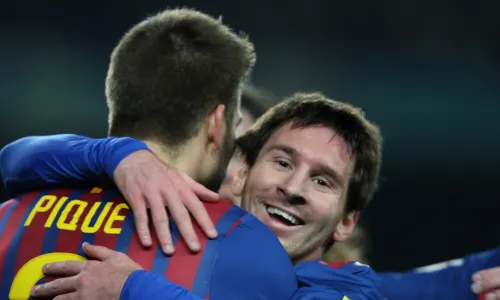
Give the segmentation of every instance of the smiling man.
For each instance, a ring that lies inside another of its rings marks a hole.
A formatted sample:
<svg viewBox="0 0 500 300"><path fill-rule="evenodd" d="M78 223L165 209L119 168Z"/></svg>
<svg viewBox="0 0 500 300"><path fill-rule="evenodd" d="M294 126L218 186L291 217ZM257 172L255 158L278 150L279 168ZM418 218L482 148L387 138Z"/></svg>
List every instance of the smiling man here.
<svg viewBox="0 0 500 300"><path fill-rule="evenodd" d="M253 213L275 233L287 250L292 260L297 261L316 259L321 256L327 243L333 240L342 241L349 235L356 220L353 212L344 214L348 183L354 168L355 160L350 154L350 146L331 128L317 125L303 128L294 127L292 123L288 123L276 131L267 142L254 162L251 168L240 170L241 182L248 182L242 190L242 207Z"/></svg>
<svg viewBox="0 0 500 300"><path fill-rule="evenodd" d="M361 299L383 299L384 295L379 280L368 267L357 264L347 264L336 270L320 263L319 258L333 243L345 240L351 233L357 221L358 214L371 200L376 190L381 159L381 136L377 127L365 119L361 111L345 103L331 100L318 93L298 93L267 111L245 135L238 139L237 143L245 158L245 164L237 173L233 188L236 194L242 198L242 207L253 214L276 234L295 264L299 285L295 298L300 299ZM9 151L20 159L27 159L28 163L7 170L7 178L21 178L16 174L25 174L26 181L42 179L52 183L51 174L80 174L89 168L82 159L82 153L77 151L62 140L57 137L48 137L45 145L40 139L35 150L27 140ZM150 277L143 281L126 280L122 291L117 291L118 295L139 295L152 298L166 292L169 281L151 273ZM102 269L80 275L95 278L113 267L103 262ZM65 157L43 154L51 152L51 147L57 147L59 153L66 152ZM141 271L130 261L125 269L133 271L131 277ZM96 284L106 285L115 279L109 276L101 279ZM124 154L110 142L108 152ZM148 169L139 164L131 172ZM99 167L89 174L98 173ZM92 294L96 299L103 295ZM54 287L40 290L50 291ZM145 151L144 155L153 155ZM87 143L94 143L90 138ZM65 171L61 173L61 165Z"/></svg>

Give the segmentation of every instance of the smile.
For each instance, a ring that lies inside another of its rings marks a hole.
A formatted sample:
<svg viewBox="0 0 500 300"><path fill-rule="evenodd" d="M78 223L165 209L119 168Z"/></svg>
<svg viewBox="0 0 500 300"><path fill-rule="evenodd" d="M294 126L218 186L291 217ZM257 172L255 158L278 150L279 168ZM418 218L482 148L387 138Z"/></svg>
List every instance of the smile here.
<svg viewBox="0 0 500 300"><path fill-rule="evenodd" d="M303 220L298 217L280 209L269 205L265 205L266 209L266 210L270 216L274 219L278 220L284 224L288 226L294 226L303 225L305 224Z"/></svg>

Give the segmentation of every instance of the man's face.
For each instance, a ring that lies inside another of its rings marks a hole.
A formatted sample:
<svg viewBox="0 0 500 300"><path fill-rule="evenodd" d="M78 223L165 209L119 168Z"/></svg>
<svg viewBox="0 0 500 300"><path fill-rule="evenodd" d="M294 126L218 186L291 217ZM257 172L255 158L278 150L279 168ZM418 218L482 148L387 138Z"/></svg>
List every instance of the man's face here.
<svg viewBox="0 0 500 300"><path fill-rule="evenodd" d="M236 150L230 161L226 171L226 175L224 180L220 188L218 193L224 198L233 202L238 205L240 204L239 198L233 193L232 188L232 184L236 174L241 168L244 163L244 159L241 154L238 150ZM253 124L255 120L248 110L243 107L241 109L241 120L238 125L236 131L236 138L237 138L246 132Z"/></svg>
<svg viewBox="0 0 500 300"><path fill-rule="evenodd" d="M348 185L353 169L355 161L346 142L331 129L321 126L314 126L302 128L293 128L291 124L286 124L274 133L261 150L255 164L248 170L242 195L242 207L254 214L276 234L292 259L297 261L320 258L325 243L331 239L340 240L348 235L354 225L354 221L345 222L344 209Z"/></svg>
<svg viewBox="0 0 500 300"><path fill-rule="evenodd" d="M232 157L234 152L236 135L236 131L239 125L242 121L241 106L241 90L238 95L237 105L233 116L231 116L231 121L229 125L228 122L224 122L226 125L226 128L224 132L224 139L221 147L219 153L218 163L214 175L209 177L210 181L202 183L202 184L212 191L218 191L223 181L226 176L226 170Z"/></svg>
<svg viewBox="0 0 500 300"><path fill-rule="evenodd" d="M237 138L244 134L253 124L256 121L254 117L250 112L250 111L243 107L241 109L241 121L238 126L236 130L236 136Z"/></svg>

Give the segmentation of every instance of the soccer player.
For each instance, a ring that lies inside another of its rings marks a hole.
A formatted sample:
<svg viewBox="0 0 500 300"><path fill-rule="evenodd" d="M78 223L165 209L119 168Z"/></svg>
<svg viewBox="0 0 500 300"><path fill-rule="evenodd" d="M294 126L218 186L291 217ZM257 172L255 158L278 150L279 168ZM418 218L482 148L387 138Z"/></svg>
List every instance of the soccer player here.
<svg viewBox="0 0 500 300"><path fill-rule="evenodd" d="M172 239L177 247L176 255L170 258L164 255L161 242L153 239L150 249L142 248L138 234L134 234L135 225L134 218L142 212L135 209L133 214L123 198L115 188L91 188L92 181L87 181L84 188L68 189L52 188L49 181L43 190L24 194L0 207L0 299L28 299L32 287L43 277L42 266L50 261L84 260L80 245L84 240L107 246L127 254L143 267L169 279L169 291L163 299L198 299L208 297L212 299L256 299L289 299L296 289L297 282L292 265L285 250L269 229L252 215L226 201L204 204L210 219L215 225L220 237L214 240L200 239L200 253L193 254L180 237L182 229L179 221L172 225ZM109 110L109 134L113 136L130 136L146 141L140 144L129 138L117 138L113 143L124 151L151 150L162 160L208 187L216 188L220 183L234 147L234 136L239 114L241 87L255 62L253 45L245 38L235 34L218 20L194 10L181 9L165 11L149 18L132 28L122 39L112 53L106 84L106 93ZM126 169L126 159L120 162L120 154L110 159L105 150L94 152L74 139L67 138L72 148L87 151L88 159L103 159L102 172L108 171L113 175L117 164ZM149 202L153 221L167 215L163 202ZM172 204L168 207L174 219L179 215L179 205ZM155 174L163 164L150 165L146 171ZM132 277L138 281L148 279L147 274L135 273ZM28 162L16 162L3 156L3 163L23 164ZM142 154L150 151L139 151L133 154L140 158ZM158 232L160 241L168 233ZM18 189L29 188L20 182ZM200 228L195 227L197 235L201 233Z"/></svg>
<svg viewBox="0 0 500 300"><path fill-rule="evenodd" d="M480 294L484 298L486 294L495 292L483 292L500 287L500 247L494 249L469 255L463 258L419 268L405 273L379 273L384 282L388 297L392 300L433 299L476 299L475 294ZM366 237L363 230L360 226L356 226L349 238L341 243L337 243L323 256L324 260L330 262L332 267L338 267L342 261L366 261L364 254L366 245L365 241ZM242 95L242 114L243 120L238 127L237 134L246 132L253 124L257 118L264 114L267 109L263 104L275 102L268 94L255 88L244 89ZM244 160L237 149L228 167L226 177L219 191L224 198L231 199L235 203L241 204L239 198L233 194L232 181ZM473 290L469 287L473 279ZM485 271L475 274L479 270ZM500 295L500 290L496 292Z"/></svg>
<svg viewBox="0 0 500 300"><path fill-rule="evenodd" d="M422 298L431 299L477 299L470 289L471 279L472 274L476 271L493 267L500 265L500 251L498 248L493 250L468 256L464 259L456 260L446 264L441 264L427 268L419 269L413 272L398 274L382 274L390 299L418 299ZM491 283L487 282L482 284L491 287ZM332 265L338 267L340 263L336 263ZM477 286L480 280L475 279Z"/></svg>
<svg viewBox="0 0 500 300"><path fill-rule="evenodd" d="M245 158L245 166L237 174L237 178L233 181L235 194L242 197L242 206L254 214L274 232L285 247L291 259L295 264L300 287L295 295L299 299L371 299L384 299L385 295L377 278L369 267L353 263L341 265L334 269L319 262L321 255L332 244L346 239L356 223L358 212L366 206L376 189L381 156L381 138L378 128L364 118L359 110L345 103L330 100L318 93L304 94L299 93L272 108L258 120L254 126L237 142ZM3 150L5 157L14 155L21 159L29 159L30 171L13 164L5 170L7 183L9 175L24 180L15 174L23 173L29 175L26 180L39 176L46 182L64 176L83 172L93 174L100 169L99 162L83 162L81 152L69 148L64 136L38 138L37 148L49 154L51 149L58 149L69 153L53 155L36 154L35 147L29 145L30 138ZM124 282L124 293L144 291L157 291L146 295L151 298L165 290L161 280L156 278L154 287L146 283ZM110 144L110 152L124 152L110 143L113 139L109 138L104 140L90 141L86 139L87 143ZM238 253L243 261L246 255ZM103 285L110 279L103 278ZM65 174L60 173L63 165Z"/></svg>

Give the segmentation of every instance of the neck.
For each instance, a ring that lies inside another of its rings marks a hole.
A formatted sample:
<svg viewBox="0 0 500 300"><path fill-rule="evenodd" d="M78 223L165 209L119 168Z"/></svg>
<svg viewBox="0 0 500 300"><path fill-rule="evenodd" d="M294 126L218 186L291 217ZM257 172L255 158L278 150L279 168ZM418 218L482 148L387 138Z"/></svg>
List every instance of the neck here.
<svg viewBox="0 0 500 300"><path fill-rule="evenodd" d="M293 264L296 264L309 261L314 261L320 259L321 259L323 251L324 251L323 247L319 247L310 252L299 257L292 258Z"/></svg>
<svg viewBox="0 0 500 300"><path fill-rule="evenodd" d="M193 179L198 180L201 175L198 166L200 165L197 162L200 156L197 150L196 151L197 147L191 147L189 143L185 145L179 149L172 149L165 145L161 143L154 141L145 141L150 150L164 163L171 167L176 169L184 173Z"/></svg>

